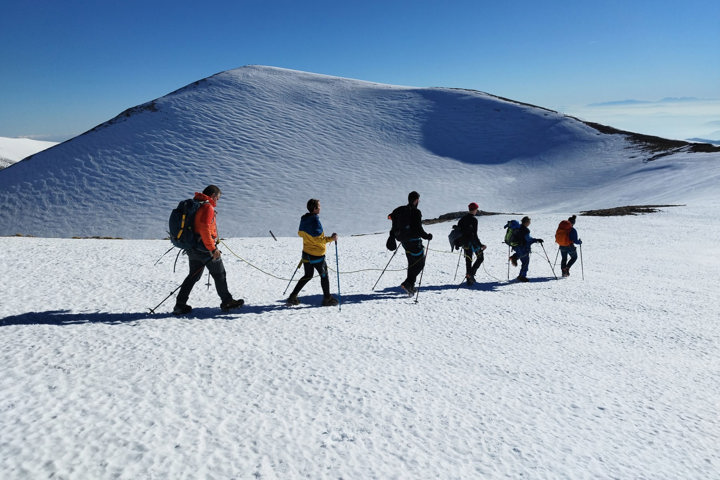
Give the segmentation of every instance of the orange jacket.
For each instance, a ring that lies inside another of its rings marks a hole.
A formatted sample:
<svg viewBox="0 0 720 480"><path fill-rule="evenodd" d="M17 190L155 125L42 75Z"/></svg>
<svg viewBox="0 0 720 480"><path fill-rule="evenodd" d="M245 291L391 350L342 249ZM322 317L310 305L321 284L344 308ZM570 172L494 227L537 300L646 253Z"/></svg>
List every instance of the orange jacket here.
<svg viewBox="0 0 720 480"><path fill-rule="evenodd" d="M194 198L196 201L205 202L199 208L195 215L194 222L194 230L200 237L201 242L207 250L211 252L215 250L218 237L216 222L215 208L216 204L215 200L205 194L196 192Z"/></svg>

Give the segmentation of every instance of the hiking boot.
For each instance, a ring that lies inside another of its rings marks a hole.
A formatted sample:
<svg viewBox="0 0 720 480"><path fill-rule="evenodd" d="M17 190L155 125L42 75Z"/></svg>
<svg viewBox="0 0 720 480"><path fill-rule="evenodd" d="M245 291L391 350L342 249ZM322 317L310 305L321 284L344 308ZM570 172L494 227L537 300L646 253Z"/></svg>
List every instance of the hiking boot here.
<svg viewBox="0 0 720 480"><path fill-rule="evenodd" d="M291 295L286 301L286 305L289 306L295 306L300 304L299 300L296 295Z"/></svg>
<svg viewBox="0 0 720 480"><path fill-rule="evenodd" d="M400 286L403 291L409 296L411 297L415 294L416 290L415 288L410 286L406 286L405 284L401 284Z"/></svg>
<svg viewBox="0 0 720 480"><path fill-rule="evenodd" d="M516 267L518 266L517 259L515 256L516 255L513 255L509 257L509 259L511 263L514 267Z"/></svg>
<svg viewBox="0 0 720 480"><path fill-rule="evenodd" d="M244 304L244 300L242 299L231 299L231 300L221 303L220 307L223 312L227 312L233 309L239 308L243 306Z"/></svg>
<svg viewBox="0 0 720 480"><path fill-rule="evenodd" d="M324 298L322 304L324 306L337 306L339 301L335 298L331 296Z"/></svg>
<svg viewBox="0 0 720 480"><path fill-rule="evenodd" d="M525 276L518 276L517 279L517 281L522 282L529 282L529 279Z"/></svg>
<svg viewBox="0 0 720 480"><path fill-rule="evenodd" d="M476 281L473 275L466 275L466 279L468 286L471 286L475 284L476 282Z"/></svg>
<svg viewBox="0 0 720 480"><path fill-rule="evenodd" d="M566 277L570 276L569 268L566 268L562 269L562 277Z"/></svg>
<svg viewBox="0 0 720 480"><path fill-rule="evenodd" d="M174 316L178 316L185 315L191 312L192 311L192 307L188 305L184 304L186 305L175 305L175 306L172 312Z"/></svg>

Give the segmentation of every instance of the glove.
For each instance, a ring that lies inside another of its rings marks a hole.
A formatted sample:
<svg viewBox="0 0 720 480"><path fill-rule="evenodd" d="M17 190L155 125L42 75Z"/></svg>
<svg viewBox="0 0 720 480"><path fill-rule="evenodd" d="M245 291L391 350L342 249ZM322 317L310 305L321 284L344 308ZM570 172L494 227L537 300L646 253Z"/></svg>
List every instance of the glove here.
<svg viewBox="0 0 720 480"><path fill-rule="evenodd" d="M432 234L428 234L427 236L427 240L431 240L433 239L433 235Z"/></svg>
<svg viewBox="0 0 720 480"><path fill-rule="evenodd" d="M541 244L545 243L544 242L543 239L536 239L536 243L537 242Z"/></svg>
<svg viewBox="0 0 720 480"><path fill-rule="evenodd" d="M582 242L579 238L576 243L579 245L582 245Z"/></svg>

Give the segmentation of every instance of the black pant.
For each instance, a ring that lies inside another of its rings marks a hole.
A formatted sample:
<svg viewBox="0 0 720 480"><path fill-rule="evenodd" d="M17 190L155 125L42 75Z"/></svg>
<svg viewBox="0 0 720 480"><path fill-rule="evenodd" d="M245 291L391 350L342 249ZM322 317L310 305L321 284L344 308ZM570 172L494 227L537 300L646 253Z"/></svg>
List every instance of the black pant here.
<svg viewBox="0 0 720 480"><path fill-rule="evenodd" d="M576 246L572 245L570 246L560 246L561 258L561 269L563 270L567 269L569 270L576 261L578 257ZM568 262L568 255L570 259Z"/></svg>
<svg viewBox="0 0 720 480"><path fill-rule="evenodd" d="M405 249L406 257L408 262L407 277L403 284L407 287L414 287L415 282L417 277L423 269L425 262L424 248L421 238L408 241L402 242L403 248Z"/></svg>
<svg viewBox="0 0 720 480"><path fill-rule="evenodd" d="M321 286L325 298L330 297L329 281L327 265L324 256L319 257L310 255L303 252L302 259L304 267L304 275L298 282L291 295L292 297L296 297L302 289L313 277L315 269L319 273Z"/></svg>
<svg viewBox="0 0 720 480"><path fill-rule="evenodd" d="M186 305L191 291L195 285L201 278L205 267L207 267L209 272L214 280L215 286L222 303L232 300L232 296L228 290L225 271L222 259L211 260L212 256L209 252L195 249L186 251L189 261L189 274L185 279L182 284L176 300L176 305Z"/></svg>
<svg viewBox="0 0 720 480"><path fill-rule="evenodd" d="M470 245L463 246L465 259L466 271L466 275L474 276L484 260L484 254L481 247L477 247L478 249L476 252L474 247ZM474 252L476 255L476 259L474 265L472 262L472 257Z"/></svg>

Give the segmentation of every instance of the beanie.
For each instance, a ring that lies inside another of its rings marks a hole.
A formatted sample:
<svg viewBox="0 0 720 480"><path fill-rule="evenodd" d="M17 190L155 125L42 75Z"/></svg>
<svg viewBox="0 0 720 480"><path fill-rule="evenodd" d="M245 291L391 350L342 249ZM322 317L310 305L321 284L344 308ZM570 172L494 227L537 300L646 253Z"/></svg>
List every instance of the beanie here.
<svg viewBox="0 0 720 480"><path fill-rule="evenodd" d="M570 223L574 225L576 222L576 215L574 215L570 217L569 216L568 220Z"/></svg>
<svg viewBox="0 0 720 480"><path fill-rule="evenodd" d="M471 211L475 210L479 208L479 206L477 203L473 202L468 205L468 210Z"/></svg>

